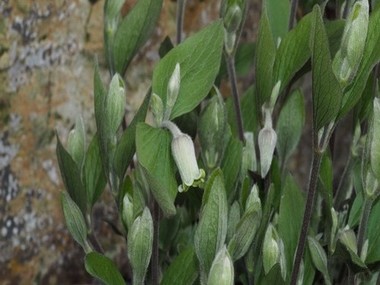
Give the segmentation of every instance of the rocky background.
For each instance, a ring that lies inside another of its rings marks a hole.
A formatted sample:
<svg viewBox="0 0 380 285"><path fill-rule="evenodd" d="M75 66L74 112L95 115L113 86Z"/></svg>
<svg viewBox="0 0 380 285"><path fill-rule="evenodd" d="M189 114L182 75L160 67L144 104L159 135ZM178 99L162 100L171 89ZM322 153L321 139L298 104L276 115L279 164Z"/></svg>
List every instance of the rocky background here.
<svg viewBox="0 0 380 285"><path fill-rule="evenodd" d="M103 10L104 0L0 0L0 284L96 284L84 270L82 250L68 234L62 217L59 195L63 189L55 153L55 131L64 142L79 113L83 116L89 136L95 132L95 123L93 109L93 63L96 56L101 64L104 82L109 80L103 53ZM158 59L158 46L167 34L174 40L176 1L165 0L159 24L153 36L137 56L126 74L127 90L127 118L132 118L150 84L153 67ZM99 217L96 229L101 237L100 242L107 251L107 255L115 260L124 274L128 275L124 240L113 233L105 221L118 219L105 193L102 202L95 207L95 216ZM185 37L218 17L219 1L211 0L188 0L185 18ZM258 1L252 1L247 24L248 29L243 36L252 40L257 29L257 18L260 12ZM123 9L125 14L135 1L127 0Z"/></svg>

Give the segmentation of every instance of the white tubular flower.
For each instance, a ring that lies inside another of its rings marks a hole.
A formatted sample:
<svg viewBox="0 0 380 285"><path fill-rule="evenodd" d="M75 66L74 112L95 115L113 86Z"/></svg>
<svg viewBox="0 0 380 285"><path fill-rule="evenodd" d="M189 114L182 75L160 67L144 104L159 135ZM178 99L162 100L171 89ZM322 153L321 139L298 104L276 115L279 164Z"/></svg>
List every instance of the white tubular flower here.
<svg viewBox="0 0 380 285"><path fill-rule="evenodd" d="M202 186L204 182L205 173L203 169L199 169L196 159L194 145L192 139L186 134L182 133L178 127L174 123L170 121L164 121L161 126L168 129L171 133L173 137L171 145L172 154L180 174L182 181L182 185L178 187L179 192L187 191L188 188L192 186Z"/></svg>

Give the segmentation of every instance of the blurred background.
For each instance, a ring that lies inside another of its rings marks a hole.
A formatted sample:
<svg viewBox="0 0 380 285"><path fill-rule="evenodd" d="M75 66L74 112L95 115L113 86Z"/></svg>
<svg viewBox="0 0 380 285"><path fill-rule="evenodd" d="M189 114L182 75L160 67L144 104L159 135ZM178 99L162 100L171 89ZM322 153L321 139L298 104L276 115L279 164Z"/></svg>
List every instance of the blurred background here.
<svg viewBox="0 0 380 285"><path fill-rule="evenodd" d="M97 284L85 271L83 263L84 252L69 235L62 217L59 195L63 188L55 153L55 131L64 142L78 115L83 115L88 135L92 136L95 131L93 104L93 62L96 57L99 61L104 82L108 82L109 77L105 63L103 49L103 0L0 0L0 285L25 284ZM174 41L175 29L176 1L165 0L159 24L151 38L135 58L125 76L127 87L127 120L131 119L150 85L153 67L158 60L158 46L168 34ZM108 256L116 262L125 276L129 275L124 240L112 231L109 222L117 221L117 216L106 190L101 202L94 209L100 241ZM187 0L184 30L185 37L218 18L220 1L210 0ZM251 42L256 35L261 0L252 0L250 6L247 24L243 37ZM125 15L136 1L126 0L123 10Z"/></svg>

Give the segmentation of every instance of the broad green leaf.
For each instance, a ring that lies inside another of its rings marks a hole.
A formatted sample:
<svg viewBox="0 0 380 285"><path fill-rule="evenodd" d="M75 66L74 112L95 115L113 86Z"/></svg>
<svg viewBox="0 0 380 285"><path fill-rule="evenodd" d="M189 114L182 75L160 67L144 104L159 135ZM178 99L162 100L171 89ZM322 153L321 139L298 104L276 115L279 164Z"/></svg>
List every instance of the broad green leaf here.
<svg viewBox="0 0 380 285"><path fill-rule="evenodd" d="M83 171L83 177L86 191L87 195L87 203L92 207L98 199L102 193L106 185L106 178L104 173L100 156L100 149L99 144L98 137L99 136L95 135L92 140L88 148L86 155Z"/></svg>
<svg viewBox="0 0 380 285"><path fill-rule="evenodd" d="M300 90L296 90L288 99L281 111L278 119L276 127L277 139L277 150L281 163L284 164L290 156L295 149L301 137L304 124L305 120L305 111L303 95Z"/></svg>
<svg viewBox="0 0 380 285"><path fill-rule="evenodd" d="M373 68L380 60L380 32L379 34L380 26L380 5L377 5L371 14L369 20L367 37L363 55L361 64L359 68L355 79L353 83L349 86L347 91L344 96L342 102L342 107L339 114L339 118L341 118L347 113L351 110L360 99L363 91L365 87L369 76Z"/></svg>
<svg viewBox="0 0 380 285"><path fill-rule="evenodd" d="M326 285L331 284L331 280L328 269L327 258L326 252L320 244L314 237L308 236L308 245L311 255L312 260L315 267L323 274L325 282Z"/></svg>
<svg viewBox="0 0 380 285"><path fill-rule="evenodd" d="M157 21L160 15L163 0L139 0L128 14L123 19L116 32L112 49L114 66L115 66L115 71L122 75L123 75L134 56L147 40L156 26Z"/></svg>
<svg viewBox="0 0 380 285"><path fill-rule="evenodd" d="M239 176L241 166L242 162L242 146L241 142L233 137L231 137L226 149L224 157L222 163L222 169L225 176L225 186L228 199L232 198L235 192L236 183Z"/></svg>
<svg viewBox="0 0 380 285"><path fill-rule="evenodd" d="M316 132L332 121L334 121L339 111L342 95L341 87L332 70L332 65L327 37L321 14L320 8L317 4L313 10L312 30L310 40L312 71L313 106L313 123Z"/></svg>
<svg viewBox="0 0 380 285"><path fill-rule="evenodd" d="M107 257L99 253L95 252L89 252L85 257L85 267L87 272L92 276L98 279L107 285L125 285L125 281L114 263Z"/></svg>
<svg viewBox="0 0 380 285"><path fill-rule="evenodd" d="M290 1L284 0L265 0L265 4L270 24L272 33L273 33L273 38L275 43L280 40L284 38L288 31L288 25L290 14Z"/></svg>
<svg viewBox="0 0 380 285"><path fill-rule="evenodd" d="M228 208L227 201L222 172L220 169L216 169L211 175L205 187L205 191L208 195L204 194L206 200L200 214L200 220L195 234L194 241L195 251L199 261L201 272L201 280L207 280L207 276L215 256L224 244L227 232Z"/></svg>
<svg viewBox="0 0 380 285"><path fill-rule="evenodd" d="M64 185L70 196L73 200L78 206L81 210L84 215L86 212L86 192L81 179L80 169L71 156L66 150L63 146L57 134L57 140L56 153L61 174Z"/></svg>
<svg viewBox="0 0 380 285"><path fill-rule="evenodd" d="M240 215L240 206L238 202L236 200L231 206L229 210L228 217L228 227L227 231L226 242L230 242L231 239L235 233L236 228L241 218Z"/></svg>
<svg viewBox="0 0 380 285"><path fill-rule="evenodd" d="M219 70L221 59L223 43L223 26L221 21L219 20L203 29L186 40L168 52L166 56L159 61L154 70L153 77L152 89L154 93L160 96L165 104L167 93L167 87L169 79L172 74L177 63L180 63L180 74L181 74L179 95L171 113L170 119L173 119L194 109L207 95L212 87Z"/></svg>
<svg viewBox="0 0 380 285"><path fill-rule="evenodd" d="M279 212L278 219L278 232L280 236L284 243L284 249L286 258L286 262L288 271L286 275L290 278L295 251L297 247L304 211L304 198L294 179L290 176L288 176L285 181L283 192L281 199Z"/></svg>
<svg viewBox="0 0 380 285"><path fill-rule="evenodd" d="M61 192L61 202L62 208L66 223L68 229L75 241L79 243L86 252L88 250L87 235L87 228L85 220L81 211L75 202L71 199L69 194L66 192Z"/></svg>
<svg viewBox="0 0 380 285"><path fill-rule="evenodd" d="M153 241L153 221L149 210L146 206L142 214L142 215L136 218L132 225L127 238L128 257L132 268L133 274L133 284L143 284L150 261L152 253Z"/></svg>
<svg viewBox="0 0 380 285"><path fill-rule="evenodd" d="M138 123L136 131L136 141L137 155L140 163L144 170L144 173L147 179L153 195L156 201L157 201L165 216L169 216L175 214L176 210L174 205L174 201L177 193L177 184L174 175L174 162L171 153L171 136L169 132L163 129L154 128L144 123Z"/></svg>
<svg viewBox="0 0 380 285"><path fill-rule="evenodd" d="M348 225L351 227L349 228L353 228L359 224L361 214L361 210L363 205L363 199L362 195L357 195L351 206L349 214Z"/></svg>
<svg viewBox="0 0 380 285"><path fill-rule="evenodd" d="M380 205L379 201L376 201L373 206L371 212L368 224L367 236L369 241L368 254L366 259L366 263L369 264L374 263L380 261L380 225L379 221L380 213Z"/></svg>
<svg viewBox="0 0 380 285"><path fill-rule="evenodd" d="M212 264L207 282L207 285L234 285L234 269L233 262L229 253L225 245L218 251L218 252Z"/></svg>
<svg viewBox="0 0 380 285"><path fill-rule="evenodd" d="M280 91L284 90L297 71L301 69L301 67L305 65L310 56L309 43L310 30L311 30L312 15L308 14L298 23L296 27L286 34L286 36L282 39L276 55L273 70L273 82L275 83L281 80L281 86Z"/></svg>
<svg viewBox="0 0 380 285"><path fill-rule="evenodd" d="M191 285L195 282L198 277L198 264L194 249L190 247L182 251L173 261L164 273L163 278L161 282L162 285L170 285L174 284L183 285Z"/></svg>
<svg viewBox="0 0 380 285"><path fill-rule="evenodd" d="M132 121L120 139L116 147L114 159L114 167L116 172L120 179L122 179L135 153L136 149L135 141L136 133L136 129L137 123L144 121L147 113L151 96L151 90L149 90L144 99L142 103Z"/></svg>
<svg viewBox="0 0 380 285"><path fill-rule="evenodd" d="M266 102L269 102L273 86L273 79L272 75L273 69L276 53L276 48L275 43L273 40L272 33L266 9L264 7L261 18L259 24L258 39L256 53L256 63L255 67L256 73L256 90L257 102L259 110L261 110L261 106Z"/></svg>

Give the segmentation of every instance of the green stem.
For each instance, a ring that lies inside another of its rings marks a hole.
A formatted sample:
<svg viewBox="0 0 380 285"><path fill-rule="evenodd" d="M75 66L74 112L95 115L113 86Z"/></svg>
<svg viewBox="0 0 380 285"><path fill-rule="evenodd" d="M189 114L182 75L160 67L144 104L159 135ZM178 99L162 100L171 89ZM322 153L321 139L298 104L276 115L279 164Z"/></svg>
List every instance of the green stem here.
<svg viewBox="0 0 380 285"><path fill-rule="evenodd" d="M183 25L184 13L186 4L186 0L177 0L177 9L176 28L176 40L177 46L180 42L181 44L182 38Z"/></svg>
<svg viewBox="0 0 380 285"><path fill-rule="evenodd" d="M363 246L365 241L366 233L368 225L369 218L373 203L373 199L369 198L370 197L365 197L364 200L364 205L362 208L361 218L359 226L358 237L357 246L358 244L358 252L359 256L361 255Z"/></svg>
<svg viewBox="0 0 380 285"><path fill-rule="evenodd" d="M295 256L294 264L292 273L291 278L291 285L296 285L300 268L301 263L303 256L306 243L307 234L310 223L311 217L312 217L314 201L315 195L317 188L318 178L320 170L321 160L322 162L323 153L316 149L313 154L312 161L312 165L310 178L309 183L309 188L307 198L301 230L300 236Z"/></svg>
<svg viewBox="0 0 380 285"><path fill-rule="evenodd" d="M244 143L245 141L244 134L244 130L242 116L240 103L239 94L237 86L237 81L236 76L235 65L234 54L230 54L232 55L226 55L227 66L229 79L230 81L233 100L234 104L236 120L237 123L239 139Z"/></svg>

